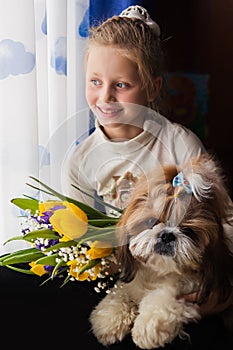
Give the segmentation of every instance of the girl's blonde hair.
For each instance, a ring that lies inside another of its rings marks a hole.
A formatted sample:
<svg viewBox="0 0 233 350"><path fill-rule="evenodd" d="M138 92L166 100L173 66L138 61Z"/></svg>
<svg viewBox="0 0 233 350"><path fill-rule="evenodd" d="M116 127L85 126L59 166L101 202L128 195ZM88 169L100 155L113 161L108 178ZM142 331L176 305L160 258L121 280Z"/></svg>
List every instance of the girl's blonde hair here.
<svg viewBox="0 0 233 350"><path fill-rule="evenodd" d="M90 28L89 45L86 54L86 60L88 56L88 49L94 45L113 46L120 50L122 55L126 57L137 65L139 77L142 84L142 88L145 88L149 97L154 88L154 79L157 77L162 75L164 67L163 51L160 38L153 29L148 26L145 22L140 19L117 16L113 16L98 26ZM158 109L158 105L157 100L150 102L148 106L154 109Z"/></svg>

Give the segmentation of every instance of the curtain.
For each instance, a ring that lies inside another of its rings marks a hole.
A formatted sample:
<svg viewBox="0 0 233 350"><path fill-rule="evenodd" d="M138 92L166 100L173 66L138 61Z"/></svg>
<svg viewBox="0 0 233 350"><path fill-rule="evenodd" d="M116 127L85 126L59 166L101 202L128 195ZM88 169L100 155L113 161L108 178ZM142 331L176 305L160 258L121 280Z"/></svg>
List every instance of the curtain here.
<svg viewBox="0 0 233 350"><path fill-rule="evenodd" d="M131 4L141 3L140 1L114 0L0 0L0 210L1 214L0 225L0 255L24 247L24 243L17 241L4 244L8 239L19 234L20 226L19 216L23 213L9 201L14 198L27 195L38 199L39 192L26 184L31 182L31 176L39 179L55 189L61 192L60 176L61 166L65 155L75 142L79 142L89 134L94 122L90 117L84 94L84 82L83 59L89 26L120 12Z"/></svg>

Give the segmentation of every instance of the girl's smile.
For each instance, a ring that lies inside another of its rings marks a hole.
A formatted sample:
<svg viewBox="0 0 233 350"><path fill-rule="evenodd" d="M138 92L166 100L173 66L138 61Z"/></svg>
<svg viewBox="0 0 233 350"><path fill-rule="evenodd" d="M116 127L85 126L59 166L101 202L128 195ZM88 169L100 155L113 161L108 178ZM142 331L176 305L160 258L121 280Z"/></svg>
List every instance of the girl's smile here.
<svg viewBox="0 0 233 350"><path fill-rule="evenodd" d="M96 111L98 115L102 114L103 116L104 118L105 116L115 118L113 117L118 117L124 109L120 104L116 103L104 103L106 104L101 104L96 106ZM118 106L119 104L119 108Z"/></svg>

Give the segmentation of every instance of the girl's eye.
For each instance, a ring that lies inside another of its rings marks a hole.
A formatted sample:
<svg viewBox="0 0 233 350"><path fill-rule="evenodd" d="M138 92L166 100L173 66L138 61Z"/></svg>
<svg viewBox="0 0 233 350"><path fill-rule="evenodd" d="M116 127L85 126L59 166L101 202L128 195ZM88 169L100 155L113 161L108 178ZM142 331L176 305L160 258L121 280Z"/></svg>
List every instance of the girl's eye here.
<svg viewBox="0 0 233 350"><path fill-rule="evenodd" d="M116 86L120 88L124 88L128 86L129 85L123 82L119 82L115 84L117 85Z"/></svg>
<svg viewBox="0 0 233 350"><path fill-rule="evenodd" d="M102 83L100 81L96 79L92 79L91 82L93 85L98 86Z"/></svg>

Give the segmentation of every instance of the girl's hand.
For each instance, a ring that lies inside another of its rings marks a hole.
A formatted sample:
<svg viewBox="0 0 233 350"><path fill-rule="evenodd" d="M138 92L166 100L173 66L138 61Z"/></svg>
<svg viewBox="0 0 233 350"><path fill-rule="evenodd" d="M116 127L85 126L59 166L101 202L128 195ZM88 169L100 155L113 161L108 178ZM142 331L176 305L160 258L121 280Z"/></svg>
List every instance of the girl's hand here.
<svg viewBox="0 0 233 350"><path fill-rule="evenodd" d="M220 313L224 311L229 307L233 305L233 292L230 296L226 301L226 302L219 304L217 300L218 298L217 293L213 292L210 295L206 303L201 304L200 307L197 303L197 298L198 292L193 292L195 293L186 294L179 297L179 298L183 298L186 302L193 303L194 303L198 311L202 317L204 317Z"/></svg>

